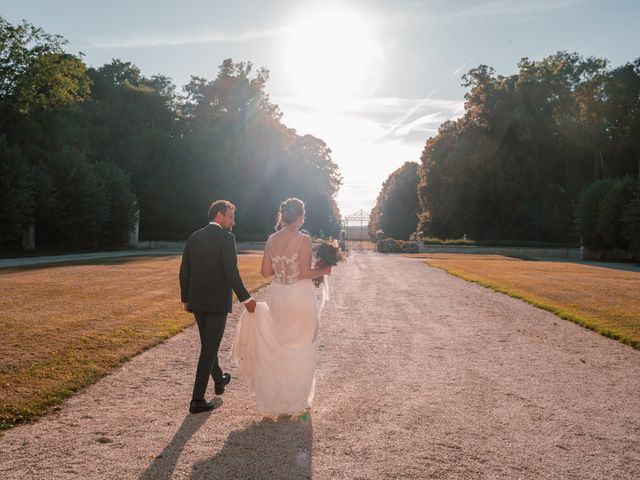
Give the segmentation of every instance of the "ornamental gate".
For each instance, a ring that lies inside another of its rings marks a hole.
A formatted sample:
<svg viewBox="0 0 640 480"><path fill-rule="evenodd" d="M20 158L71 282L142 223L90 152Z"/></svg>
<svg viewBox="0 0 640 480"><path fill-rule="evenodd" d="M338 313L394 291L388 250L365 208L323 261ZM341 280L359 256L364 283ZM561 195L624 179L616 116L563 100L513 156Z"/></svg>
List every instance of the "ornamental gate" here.
<svg viewBox="0 0 640 480"><path fill-rule="evenodd" d="M342 236L346 243L347 250L367 250L373 248L369 238L368 227L370 218L370 214L364 210L361 210L350 215L345 216L342 220L343 232Z"/></svg>

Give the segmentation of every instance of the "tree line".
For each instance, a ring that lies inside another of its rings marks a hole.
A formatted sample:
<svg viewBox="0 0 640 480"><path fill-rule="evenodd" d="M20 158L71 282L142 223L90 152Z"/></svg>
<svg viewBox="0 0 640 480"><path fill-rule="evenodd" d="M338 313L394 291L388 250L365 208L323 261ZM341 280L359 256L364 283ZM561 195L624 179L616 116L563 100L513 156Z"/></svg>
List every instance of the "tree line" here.
<svg viewBox="0 0 640 480"><path fill-rule="evenodd" d="M386 238L402 240L407 240L416 230L420 208L417 192L419 177L419 165L414 162L407 162L390 174L383 184L375 205L371 212L368 233L371 238L376 238L380 235Z"/></svg>
<svg viewBox="0 0 640 480"><path fill-rule="evenodd" d="M328 147L320 138L299 134L281 122L282 113L265 92L270 73L264 68L255 69L250 62L223 61L214 80L193 76L180 94L170 79L162 75L146 76L132 63L116 59L98 68L87 68L81 56L65 52L66 41L25 21L15 26L0 18L0 242L18 242L28 225L35 225L37 245L84 246L122 245L138 218L141 239L182 239L206 222L207 207L214 199L225 198L237 205L236 237L245 240L264 239L273 228L279 202L293 195L307 202L307 230L337 235L341 221L335 198L342 179Z"/></svg>
<svg viewBox="0 0 640 480"><path fill-rule="evenodd" d="M559 52L538 61L523 58L518 65L518 73L506 76L498 75L490 66L480 65L463 76L463 85L469 89L465 96L465 113L461 118L443 123L437 134L427 140L421 156L417 192L420 208L417 226L413 214L405 214L405 222L428 236L446 239L465 236L478 240L513 240L559 242L575 242L579 240L575 222L580 194L593 182L609 178L638 177L640 169L640 59L612 69L606 59L580 56L576 53ZM385 184L379 198L385 198L391 185Z"/></svg>

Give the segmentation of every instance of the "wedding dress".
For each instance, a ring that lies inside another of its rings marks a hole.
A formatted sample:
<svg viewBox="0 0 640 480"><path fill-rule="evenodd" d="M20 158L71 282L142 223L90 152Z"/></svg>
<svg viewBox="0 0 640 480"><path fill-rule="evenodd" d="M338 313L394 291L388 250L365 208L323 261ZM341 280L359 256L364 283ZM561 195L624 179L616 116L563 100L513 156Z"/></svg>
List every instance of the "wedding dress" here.
<svg viewBox="0 0 640 480"><path fill-rule="evenodd" d="M314 393L316 359L317 355L319 312L312 279L299 279L299 257L303 235L299 233L282 252L275 252L270 237L265 246L266 253L270 255L275 276L268 290L268 302L258 302L253 314L245 310L241 316L232 350L232 359L240 365L244 380L254 392L257 409L264 414L276 416L284 414L293 415L311 407Z"/></svg>

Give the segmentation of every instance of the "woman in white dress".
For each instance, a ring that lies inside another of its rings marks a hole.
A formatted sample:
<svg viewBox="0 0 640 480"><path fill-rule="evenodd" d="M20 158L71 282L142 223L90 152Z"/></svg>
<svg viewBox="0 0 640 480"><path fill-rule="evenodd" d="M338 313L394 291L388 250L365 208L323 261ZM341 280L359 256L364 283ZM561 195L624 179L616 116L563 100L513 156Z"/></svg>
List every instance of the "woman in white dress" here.
<svg viewBox="0 0 640 480"><path fill-rule="evenodd" d="M258 302L254 313L242 312L232 351L232 358L239 363L246 383L254 390L257 410L267 415L295 415L311 407L314 391L316 358L318 343L318 329L319 313L312 278L331 274L331 268L312 268L312 242L310 236L298 232L304 221L304 202L291 197L281 204L275 233L268 238L265 247L262 264L262 275L266 277L275 276L268 290L269 298L268 303Z"/></svg>

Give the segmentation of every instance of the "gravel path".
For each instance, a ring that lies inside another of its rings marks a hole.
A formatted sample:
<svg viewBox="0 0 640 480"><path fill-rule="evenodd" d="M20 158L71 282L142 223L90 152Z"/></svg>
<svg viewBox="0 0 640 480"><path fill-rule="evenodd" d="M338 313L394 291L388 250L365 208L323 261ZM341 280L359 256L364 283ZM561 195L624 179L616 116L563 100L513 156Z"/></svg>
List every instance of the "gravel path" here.
<svg viewBox="0 0 640 480"><path fill-rule="evenodd" d="M239 308L230 319L220 357L235 377L213 413L187 415L198 345L195 327L129 361L122 368L68 400L60 410L33 424L15 428L0 438L0 478L162 479L177 478L300 479L479 479L640 479L640 352L560 319L547 312L428 267L421 260L356 252L331 278L332 297L321 319L321 341L314 408L308 420L266 420L254 412L251 395L228 360Z"/></svg>

